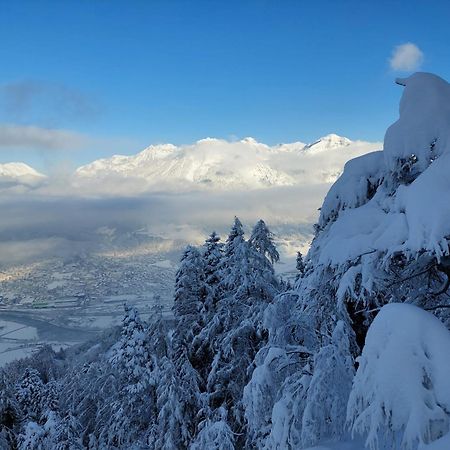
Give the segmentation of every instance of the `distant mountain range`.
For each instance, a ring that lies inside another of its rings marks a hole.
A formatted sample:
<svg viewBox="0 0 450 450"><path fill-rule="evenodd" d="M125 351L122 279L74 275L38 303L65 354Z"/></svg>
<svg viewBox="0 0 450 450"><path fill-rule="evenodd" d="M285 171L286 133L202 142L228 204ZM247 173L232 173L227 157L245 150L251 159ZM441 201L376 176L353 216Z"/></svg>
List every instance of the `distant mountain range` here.
<svg viewBox="0 0 450 450"><path fill-rule="evenodd" d="M177 146L170 144L152 145L135 155L130 156L116 155L109 158L101 159L80 167L73 173L70 182L74 189L99 191L111 194L154 192L180 192L196 190L222 190L261 189L273 187L334 182L341 172L346 161L354 157L380 148L382 144L356 141L333 134L329 134L310 144L299 142L269 146L250 138L234 141L210 138L200 140L191 145ZM32 187L49 182L45 175L22 163L9 163L0 165L0 186L6 183Z"/></svg>

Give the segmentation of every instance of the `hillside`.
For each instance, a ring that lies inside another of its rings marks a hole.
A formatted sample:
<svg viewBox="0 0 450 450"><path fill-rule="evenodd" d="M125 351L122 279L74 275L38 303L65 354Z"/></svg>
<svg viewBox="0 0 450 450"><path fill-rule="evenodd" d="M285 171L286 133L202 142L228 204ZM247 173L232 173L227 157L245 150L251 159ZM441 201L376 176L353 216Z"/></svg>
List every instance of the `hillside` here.
<svg viewBox="0 0 450 450"><path fill-rule="evenodd" d="M33 357L13 363L0 372L0 443L25 448L234 450L328 449L413 450L447 450L450 440L450 312L450 209L447 204L450 191L450 84L433 74L419 73L398 81L403 88L399 119L387 130L383 149L351 159L324 199L311 248L306 258L298 254L294 285L279 277L273 267L280 259L273 234L262 219L257 222L248 237L237 216L224 242L214 231L200 247L186 246L176 275L171 318L163 316L162 305L155 300L152 316L145 322L137 309L125 304L122 325L104 334L102 339L58 353L46 348ZM301 155L331 153L330 141L340 141L336 151L351 147L353 143L334 137L299 150ZM290 147L277 150L277 155L298 151ZM170 147L163 154L181 151ZM245 144L259 148L254 141Z"/></svg>

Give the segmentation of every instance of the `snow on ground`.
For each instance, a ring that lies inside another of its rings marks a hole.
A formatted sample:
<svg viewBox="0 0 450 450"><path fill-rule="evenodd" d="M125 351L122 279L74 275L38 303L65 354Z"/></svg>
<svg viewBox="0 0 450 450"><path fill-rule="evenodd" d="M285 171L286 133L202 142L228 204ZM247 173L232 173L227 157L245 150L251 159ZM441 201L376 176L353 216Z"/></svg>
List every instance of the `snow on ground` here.
<svg viewBox="0 0 450 450"><path fill-rule="evenodd" d="M173 267L173 263L169 260L165 259L167 260L164 260L158 261L150 265L152 265L161 268L165 269L169 269Z"/></svg>
<svg viewBox="0 0 450 450"><path fill-rule="evenodd" d="M31 347L21 347L17 345L6 343L0 343L0 368L6 364L15 360L24 358L31 355L35 349Z"/></svg>
<svg viewBox="0 0 450 450"><path fill-rule="evenodd" d="M19 339L26 340L33 339L37 338L37 332L36 328L18 323L8 321L0 320L0 339L19 340Z"/></svg>
<svg viewBox="0 0 450 450"><path fill-rule="evenodd" d="M67 283L68 282L62 280L60 281L54 281L50 283L47 285L47 289L50 290L59 288L64 287Z"/></svg>
<svg viewBox="0 0 450 450"><path fill-rule="evenodd" d="M336 442L332 442L326 443L316 446L305 449L306 450L364 450L364 442L360 440L348 440L350 441Z"/></svg>
<svg viewBox="0 0 450 450"><path fill-rule="evenodd" d="M16 359L22 358L31 354L34 348L32 344L38 337L36 328L16 322L0 320L0 367L3 365Z"/></svg>

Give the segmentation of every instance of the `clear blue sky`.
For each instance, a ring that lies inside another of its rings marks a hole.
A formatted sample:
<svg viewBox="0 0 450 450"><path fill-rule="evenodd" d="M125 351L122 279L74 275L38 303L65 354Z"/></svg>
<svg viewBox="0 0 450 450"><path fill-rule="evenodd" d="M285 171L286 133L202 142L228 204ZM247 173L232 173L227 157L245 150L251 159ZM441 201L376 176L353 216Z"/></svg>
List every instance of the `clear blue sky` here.
<svg viewBox="0 0 450 450"><path fill-rule="evenodd" d="M396 118L401 90L392 83L398 74L389 67L389 59L395 46L409 42L416 44L425 55L421 68L450 79L450 3L418 1L230 1L94 1L0 1L0 124L57 128L83 135L87 140L70 151L54 148L49 152L41 142L39 151L30 149L34 144L2 144L0 131L0 161L21 159L34 164L39 158L58 159L61 152L76 164L113 153L134 153L144 146L158 142L188 143L207 136L230 138L250 136L269 144L299 140L311 141L322 135L333 132L355 139L382 140L386 127Z"/></svg>

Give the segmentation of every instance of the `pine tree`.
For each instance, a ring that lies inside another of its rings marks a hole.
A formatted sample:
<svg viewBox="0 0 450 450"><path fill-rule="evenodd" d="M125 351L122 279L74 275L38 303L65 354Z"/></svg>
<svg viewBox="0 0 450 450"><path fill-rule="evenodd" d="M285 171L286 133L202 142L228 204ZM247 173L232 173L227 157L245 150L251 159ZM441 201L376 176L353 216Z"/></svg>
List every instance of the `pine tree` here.
<svg viewBox="0 0 450 450"><path fill-rule="evenodd" d="M13 387L4 372L0 370L0 448L14 448L16 440L16 431L21 419L21 413L19 405L15 396Z"/></svg>
<svg viewBox="0 0 450 450"><path fill-rule="evenodd" d="M268 258L272 264L279 261L280 257L273 240L273 234L268 228L262 219L258 221L253 230L251 236L249 240L250 244L260 253Z"/></svg>
<svg viewBox="0 0 450 450"><path fill-rule="evenodd" d="M157 361L168 354L168 325L166 320L163 315L163 307L160 296L156 294L152 311L152 315L149 320L148 333L148 337L149 349L154 365L157 365Z"/></svg>
<svg viewBox="0 0 450 450"><path fill-rule="evenodd" d="M174 355L163 357L160 363L160 375L157 390L157 405L158 413L156 430L151 430L148 443L152 449L158 450L187 449L190 444L195 433L196 417L199 409L200 395L197 385L198 381L194 370L190 365L188 358L178 349L175 362L173 359Z"/></svg>
<svg viewBox="0 0 450 450"><path fill-rule="evenodd" d="M55 432L54 443L55 443L54 448L56 450L81 450L84 448L81 437L82 431L82 427L78 419L69 412L58 424Z"/></svg>
<svg viewBox="0 0 450 450"><path fill-rule="evenodd" d="M297 280L303 277L305 272L305 265L303 260L303 256L301 252L299 251L297 252L296 263L296 269L298 273L296 277L296 281Z"/></svg>
<svg viewBox="0 0 450 450"><path fill-rule="evenodd" d="M64 378L61 390L60 402L62 411L67 414L69 412L79 420L83 429L83 439L97 442L98 447L93 447L97 450L111 447L108 443L108 438L114 435L114 429L110 424L115 421L113 417L116 411L117 401L121 398L129 399L132 405L132 400L148 400L143 398L144 393L135 396L123 390L128 384L123 384L117 369L110 364L109 359L110 355L101 353L96 360L86 364L74 365ZM117 423L122 423L122 419ZM132 434L134 430L130 430Z"/></svg>
<svg viewBox="0 0 450 450"><path fill-rule="evenodd" d="M263 329L263 312L279 290L279 284L274 273L272 264L265 252L259 251L243 238L242 224L236 218L226 244L221 266L221 296L214 319L210 321L209 327L212 340L212 351L214 355L208 375L207 384L210 405L213 411L225 405L229 406L228 424L235 432L241 434L245 426L241 401L243 389L248 380L252 369L254 357L265 341ZM243 444L239 441L237 445Z"/></svg>
<svg viewBox="0 0 450 450"><path fill-rule="evenodd" d="M214 312L220 295L219 286L220 282L219 269L222 258L223 246L220 242L220 238L214 231L205 242L204 247L203 260L204 258L204 273L207 290L205 304L205 320L208 320Z"/></svg>
<svg viewBox="0 0 450 450"><path fill-rule="evenodd" d="M217 330L217 312L218 306L221 296L221 284L220 267L223 256L223 244L221 244L219 236L214 231L205 242L203 248L204 288L204 295L203 308L201 312L201 321L202 327L198 333L194 338L192 344L191 361L193 365L197 370L203 382L206 380L213 357L213 352L211 346L213 339L212 337Z"/></svg>
<svg viewBox="0 0 450 450"><path fill-rule="evenodd" d="M189 245L183 254L180 265L176 275L175 290L175 294L173 310L176 322L175 334L177 339L182 340L186 345L190 345L195 335L200 331L202 324L201 312L203 308L203 302L206 294L205 287L203 260L199 250Z"/></svg>
<svg viewBox="0 0 450 450"><path fill-rule="evenodd" d="M125 314L122 323L121 337L118 343L114 347L110 359L111 364L119 371L125 390L132 394L141 392L147 388L153 382L152 375L151 359L148 350L148 345L145 327L136 308L125 305Z"/></svg>
<svg viewBox="0 0 450 450"><path fill-rule="evenodd" d="M28 421L24 427L23 432L19 436L18 450L46 450L47 447L46 444L47 437L45 429L34 421Z"/></svg>
<svg viewBox="0 0 450 450"><path fill-rule="evenodd" d="M326 438L339 439L345 432L346 411L354 374L354 363L350 352L348 335L344 322L338 321L329 344L321 348L315 357L313 374L309 387L306 401L306 405L302 420L302 441L304 446L312 446Z"/></svg>
<svg viewBox="0 0 450 450"><path fill-rule="evenodd" d="M30 368L26 368L21 380L16 387L16 397L26 419L36 421L40 420L42 412L42 406L44 395L44 385L37 370Z"/></svg>
<svg viewBox="0 0 450 450"><path fill-rule="evenodd" d="M190 450L235 450L235 442L234 435L226 420L227 414L224 407L221 407L216 410L215 416L212 420L207 419L200 424L200 430L197 437L191 446Z"/></svg>
<svg viewBox="0 0 450 450"><path fill-rule="evenodd" d="M234 249L240 245L244 240L244 233L243 226L239 218L235 216L233 225L227 238L224 250L226 258L230 258L234 252Z"/></svg>
<svg viewBox="0 0 450 450"><path fill-rule="evenodd" d="M156 408L156 400L154 366L149 350L150 346L146 328L135 308L125 306L125 315L123 321L121 336L118 343L113 347L111 356L109 360L118 373L119 391L116 397L111 399L109 408L109 417L102 433L102 440L110 446L129 446L138 439L151 424L154 419Z"/></svg>
<svg viewBox="0 0 450 450"><path fill-rule="evenodd" d="M42 409L44 417L48 417L49 414L54 413L59 413L59 398L58 387L57 382L53 380L44 385L44 388L42 394Z"/></svg>

